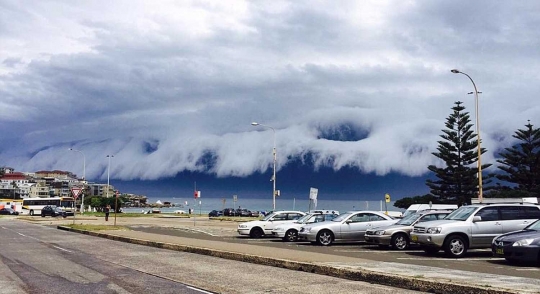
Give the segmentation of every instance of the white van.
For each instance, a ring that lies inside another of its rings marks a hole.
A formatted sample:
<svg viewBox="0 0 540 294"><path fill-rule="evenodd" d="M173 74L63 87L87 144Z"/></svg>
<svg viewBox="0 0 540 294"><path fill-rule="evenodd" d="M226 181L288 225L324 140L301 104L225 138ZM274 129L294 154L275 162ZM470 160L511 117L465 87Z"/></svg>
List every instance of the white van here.
<svg viewBox="0 0 540 294"><path fill-rule="evenodd" d="M404 217L410 214L413 214L419 211L426 210L453 210L458 208L458 206L457 205L449 204L413 204L403 213L403 217Z"/></svg>

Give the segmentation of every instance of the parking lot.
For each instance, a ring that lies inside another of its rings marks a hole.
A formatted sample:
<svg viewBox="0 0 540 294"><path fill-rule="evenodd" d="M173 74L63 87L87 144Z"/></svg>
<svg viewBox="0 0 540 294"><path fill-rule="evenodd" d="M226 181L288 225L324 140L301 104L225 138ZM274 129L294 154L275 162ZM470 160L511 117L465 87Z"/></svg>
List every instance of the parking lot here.
<svg viewBox="0 0 540 294"><path fill-rule="evenodd" d="M285 242L277 238L266 237L255 239L238 235L236 231L237 223L214 221L216 226L212 226L212 220L190 224L163 227L151 225L131 225L130 228L137 231L167 235L202 239L268 247L268 251L274 248L281 248L349 257L361 258L376 261L390 262L407 265L417 265L441 268L441 270L462 270L480 273L504 275L519 277L540 279L540 267L534 264L530 265L525 264L515 265L507 263L504 259L492 257L490 249L482 249L470 250L466 257L457 259L445 257L442 251L434 256L428 256L420 249L413 246L410 250L398 251L382 248L364 243L340 243L325 247L312 244L308 242Z"/></svg>

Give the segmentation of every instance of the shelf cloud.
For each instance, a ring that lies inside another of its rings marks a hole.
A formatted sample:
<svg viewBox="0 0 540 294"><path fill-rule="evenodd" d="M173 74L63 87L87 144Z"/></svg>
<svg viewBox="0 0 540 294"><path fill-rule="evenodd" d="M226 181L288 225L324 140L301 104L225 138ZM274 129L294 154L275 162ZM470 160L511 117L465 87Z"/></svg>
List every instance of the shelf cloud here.
<svg viewBox="0 0 540 294"><path fill-rule="evenodd" d="M488 150L483 161L494 163L498 151L512 144L512 134L529 120L537 127L540 123L539 83L540 61L539 3L535 1L503 2L481 1L315 1L105 1L73 2L7 1L0 2L0 164L24 171L47 169L69 170L81 175L81 156L68 148L80 149L86 157L86 178L103 179L107 176L107 154L114 155L111 171L115 178L125 180L152 180L173 176L183 171L208 173L220 177L244 177L272 169L272 150L275 136L278 170L290 164L305 161L315 169L329 167L337 171L345 167L382 176L393 173L409 176L425 175L429 164L438 164L433 155L446 119L455 101L463 101L474 122L473 86L465 76L450 73L450 69L457 68L471 76L479 89L482 142ZM251 121L270 126L275 130L262 126L252 126Z"/></svg>

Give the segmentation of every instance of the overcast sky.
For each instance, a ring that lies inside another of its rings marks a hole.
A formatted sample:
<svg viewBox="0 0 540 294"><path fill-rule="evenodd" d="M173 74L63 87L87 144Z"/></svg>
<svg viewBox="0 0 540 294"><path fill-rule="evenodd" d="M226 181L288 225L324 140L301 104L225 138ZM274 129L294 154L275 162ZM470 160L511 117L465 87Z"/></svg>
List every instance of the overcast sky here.
<svg viewBox="0 0 540 294"><path fill-rule="evenodd" d="M124 180L152 180L174 176L180 172L204 172L218 177L245 176L267 172L272 168L273 131L268 128L250 126L253 121L274 127L279 171L293 159L311 161L315 169L352 167L365 174L384 176L392 173L415 177L427 175L427 165L437 163L434 155L441 131L455 101L463 101L474 123L474 105L473 85L466 76L449 72L456 68L470 75L480 90L480 125L483 145L488 151L481 161L492 164L499 150L512 144L512 134L530 121L537 127L540 123L539 83L540 73L540 1L145 1L42 1L0 0L0 163L22 172L49 169L69 170L81 175L81 154L67 150L71 147L83 151L86 158L86 178L106 180L108 161L105 155L112 154L111 177Z"/></svg>

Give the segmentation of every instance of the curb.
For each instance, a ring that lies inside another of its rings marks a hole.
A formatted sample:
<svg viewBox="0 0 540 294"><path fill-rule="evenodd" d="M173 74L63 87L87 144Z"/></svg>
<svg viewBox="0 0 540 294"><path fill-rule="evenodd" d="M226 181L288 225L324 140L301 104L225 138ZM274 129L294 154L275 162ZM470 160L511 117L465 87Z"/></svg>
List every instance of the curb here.
<svg viewBox="0 0 540 294"><path fill-rule="evenodd" d="M57 229L123 242L183 252L199 254L233 260L294 270L330 276L349 280L366 282L412 290L432 293L449 294L515 294L520 292L490 288L472 285L462 285L450 282L443 282L423 279L392 274L385 274L363 269L343 269L330 266L306 262L302 262L280 259L259 256L199 247L159 242L125 237L112 235L91 231L80 230L58 225Z"/></svg>

